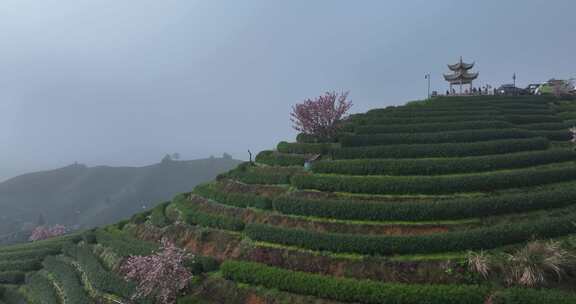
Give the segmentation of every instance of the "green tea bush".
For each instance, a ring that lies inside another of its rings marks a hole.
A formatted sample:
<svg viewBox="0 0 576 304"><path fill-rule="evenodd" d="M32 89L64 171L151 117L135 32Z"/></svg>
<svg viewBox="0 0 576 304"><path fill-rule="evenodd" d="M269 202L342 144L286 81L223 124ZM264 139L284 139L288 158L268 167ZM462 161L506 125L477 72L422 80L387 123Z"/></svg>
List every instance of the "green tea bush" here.
<svg viewBox="0 0 576 304"><path fill-rule="evenodd" d="M41 272L36 272L29 275L26 279L26 289L27 293L32 299L35 303L50 304L59 304L57 293L53 285L47 277Z"/></svg>
<svg viewBox="0 0 576 304"><path fill-rule="evenodd" d="M45 257L49 255L55 255L61 252L61 246L48 246L44 247L40 247L29 249L25 249L21 250L2 253L0 251L0 262L6 262L16 260L41 260Z"/></svg>
<svg viewBox="0 0 576 304"><path fill-rule="evenodd" d="M62 246L70 242L76 235L68 235L45 240L27 243L13 245L2 247L0 247L0 254L15 252L33 250L42 250L50 248L55 249L61 250Z"/></svg>
<svg viewBox="0 0 576 304"><path fill-rule="evenodd" d="M506 117L499 115L496 116L492 115L485 115L472 114L468 115L460 115L421 117L373 117L360 117L353 120L354 123L358 125L377 125L384 124L388 125L397 124L413 124L436 123L461 122L485 120L495 120L502 121L506 120Z"/></svg>
<svg viewBox="0 0 576 304"><path fill-rule="evenodd" d="M23 271L25 272L39 270L41 267L41 258L35 258L33 259L16 260L6 261L0 261L0 272L13 271Z"/></svg>
<svg viewBox="0 0 576 304"><path fill-rule="evenodd" d="M533 108L527 109L512 109L508 108L506 109L501 109L500 113L501 113L505 115L518 115L522 116L527 115L552 116L556 114L556 112L550 109L542 108L537 109Z"/></svg>
<svg viewBox="0 0 576 304"><path fill-rule="evenodd" d="M410 159L362 159L326 161L317 161L312 164L312 171L316 173L328 173L358 175L433 175L490 171L502 169L510 169L527 167L571 160L576 159L576 153L571 149L553 149L549 150L521 152L516 153L466 157L454 158L432 158Z"/></svg>
<svg viewBox="0 0 576 304"><path fill-rule="evenodd" d="M399 118L406 117L410 118L415 117L435 117L454 116L452 115L461 116L498 116L501 112L494 109L471 109L473 110L465 109L435 109L432 107L423 107L419 109L411 108L402 108L402 110L395 110L391 109L384 111L377 112L375 111L369 111L366 113L366 117L390 117Z"/></svg>
<svg viewBox="0 0 576 304"><path fill-rule="evenodd" d="M153 208L150 216L150 223L155 226L158 227L163 227L169 224L170 224L170 222L166 216L165 211L166 207L170 204L170 200L166 202L162 203L157 206Z"/></svg>
<svg viewBox="0 0 576 304"><path fill-rule="evenodd" d="M136 224L144 224L150 215L150 211L146 211L144 212L138 213L133 215L131 218L131 222L135 223Z"/></svg>
<svg viewBox="0 0 576 304"><path fill-rule="evenodd" d="M244 208L249 207L253 207L261 209L271 209L272 205L272 200L266 197L258 195L246 193L240 193L226 192L212 184L204 184L196 187L192 192L196 194L206 198L214 200L222 204Z"/></svg>
<svg viewBox="0 0 576 304"><path fill-rule="evenodd" d="M53 276L62 288L64 294L65 302L66 303L88 304L93 303L85 292L78 274L73 266L58 258L53 256L51 256L46 258L43 262L44 269Z"/></svg>
<svg viewBox="0 0 576 304"><path fill-rule="evenodd" d="M532 132L518 129L482 129L480 130L449 131L430 133L398 133L382 134L360 135L346 135L341 138L341 143L342 147L351 147L377 145L412 144L458 143L463 142L476 142L503 139L510 139L536 137Z"/></svg>
<svg viewBox="0 0 576 304"><path fill-rule="evenodd" d="M563 112L558 114L558 116L563 120L569 120L576 119L576 112Z"/></svg>
<svg viewBox="0 0 576 304"><path fill-rule="evenodd" d="M3 294L0 291L0 297L5 303L6 304L22 304L27 303L23 296L22 295L16 288L7 287L6 289L5 287ZM1 290L3 288L1 287L0 287Z"/></svg>
<svg viewBox="0 0 576 304"><path fill-rule="evenodd" d="M502 121L465 121L463 122L433 123L411 124L387 125L369 125L359 126L355 128L356 133L361 135L366 134L395 133L415 133L419 132L426 133L445 131L482 129L499 129L512 128L514 125L510 123Z"/></svg>
<svg viewBox="0 0 576 304"><path fill-rule="evenodd" d="M431 144L391 145L360 147L352 147L335 149L332 153L336 159L376 158L401 158L444 157L459 157L509 153L525 151L542 150L549 148L549 143L547 139L540 137L535 138L517 139L505 139L471 143L453 143Z"/></svg>
<svg viewBox="0 0 576 304"><path fill-rule="evenodd" d="M549 131L556 130L567 130L572 126L564 122L551 122L549 123L538 123L521 125L523 126L521 127L530 130L551 130Z"/></svg>
<svg viewBox="0 0 576 304"><path fill-rule="evenodd" d="M24 283L25 277L25 272L21 271L10 271L6 272L0 272L0 284L20 284Z"/></svg>
<svg viewBox="0 0 576 304"><path fill-rule="evenodd" d="M91 229L82 233L82 237L83 241L87 244L93 244L97 243L96 234L96 228L92 228L94 229Z"/></svg>
<svg viewBox="0 0 576 304"><path fill-rule="evenodd" d="M300 189L313 189L323 191L374 194L446 194L468 192L491 191L504 189L535 186L572 180L576 179L576 166L570 163L563 166L532 168L469 174L455 175L425 176L357 176L310 174L295 175L292 179L292 185Z"/></svg>
<svg viewBox="0 0 576 304"><path fill-rule="evenodd" d="M561 304L571 304L576 303L576 296L570 293L553 290L548 290L540 289L540 290L516 288L508 288L504 290L496 292L492 298L492 304L542 304L546 303Z"/></svg>
<svg viewBox="0 0 576 304"><path fill-rule="evenodd" d="M321 138L317 136L311 134L299 133L296 138L297 143L323 143L332 142L335 140L328 138Z"/></svg>
<svg viewBox="0 0 576 304"><path fill-rule="evenodd" d="M506 121L516 124L528 124L541 123L558 122L562 122L562 120L559 116L553 115L508 115L504 117Z"/></svg>
<svg viewBox="0 0 576 304"><path fill-rule="evenodd" d="M249 184L289 184L291 176L302 171L302 167L253 167L255 166L243 167L239 167L224 174L228 178L234 179Z"/></svg>
<svg viewBox="0 0 576 304"><path fill-rule="evenodd" d="M485 227L467 230L423 235L410 235L388 236L326 233L295 229L282 228L263 224L247 224L245 234L253 240L281 244L319 251L328 251L338 253L352 253L376 255L434 253L470 250L490 249L512 244L524 242L533 237L546 238L559 237L576 232L576 213L572 213L559 217Z"/></svg>
<svg viewBox="0 0 576 304"><path fill-rule="evenodd" d="M196 225L214 228L227 230L240 231L244 229L244 222L238 219L221 215L208 213L201 210L197 205L190 201L186 200L174 202L176 206L183 216L186 222L192 225Z"/></svg>
<svg viewBox="0 0 576 304"><path fill-rule="evenodd" d="M302 166L307 158L305 155L297 154L291 154L281 153L274 151L261 151L256 157L256 162L263 164L274 166Z"/></svg>
<svg viewBox="0 0 576 304"><path fill-rule="evenodd" d="M571 139L571 133L566 129L562 130L540 130L536 131L536 130L531 131L531 132L534 136L538 136L545 137L550 140L557 141L567 141Z"/></svg>
<svg viewBox="0 0 576 304"><path fill-rule="evenodd" d="M326 154L331 150L332 144L326 143L290 143L283 141L278 144L277 147L278 152L292 154Z"/></svg>
<svg viewBox="0 0 576 304"><path fill-rule="evenodd" d="M386 283L364 280L358 280L346 278L340 278L287 270L268 266L261 264L228 260L222 264L221 268L224 278L238 282L253 285L260 285L270 289L277 289L288 292L345 302L381 304L391 304L395 303L410 304L418 304L422 303L433 304L482 304L488 295L488 288L474 285L441 285Z"/></svg>
<svg viewBox="0 0 576 304"><path fill-rule="evenodd" d="M576 190L573 185L569 184L558 187L550 188L545 187L541 190L481 197L458 198L423 202L415 201L381 202L347 199L308 199L289 196L283 196L276 198L273 202L274 210L286 214L348 220L387 221L420 221L449 220L517 213L570 206L576 202Z"/></svg>
<svg viewBox="0 0 576 304"><path fill-rule="evenodd" d="M105 229L98 229L95 233L96 239L98 243L113 250L119 257L126 257L132 255L148 255L158 248L157 244L150 242L137 239L126 232L118 230L115 226L110 226Z"/></svg>
<svg viewBox="0 0 576 304"><path fill-rule="evenodd" d="M100 263L97 257L94 255L89 247L85 245L80 245L78 246L66 246L64 249L65 254L75 260L86 275L88 279L95 288L100 291L118 295L124 298L129 299L132 295L135 289L134 284L126 281L114 273L106 270Z"/></svg>
<svg viewBox="0 0 576 304"><path fill-rule="evenodd" d="M205 256L196 256L192 259L186 261L186 266L192 274L197 275L205 273L217 271L219 268L219 263L214 258Z"/></svg>

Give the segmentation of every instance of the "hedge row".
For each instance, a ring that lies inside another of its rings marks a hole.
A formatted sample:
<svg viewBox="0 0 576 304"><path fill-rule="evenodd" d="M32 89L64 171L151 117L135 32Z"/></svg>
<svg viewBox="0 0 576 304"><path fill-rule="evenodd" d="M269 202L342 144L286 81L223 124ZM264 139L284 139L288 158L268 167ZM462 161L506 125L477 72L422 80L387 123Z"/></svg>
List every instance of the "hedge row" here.
<svg viewBox="0 0 576 304"><path fill-rule="evenodd" d="M456 108L442 111L438 110L424 109L417 111L410 110L400 111L392 111L384 115L388 115L394 117L427 116L427 115L434 116L461 115L491 115L495 116L502 115L555 115L556 112L547 108L541 107L539 108L528 108L524 109L520 108L502 108L482 109L478 108L474 109L462 108L460 109Z"/></svg>
<svg viewBox="0 0 576 304"><path fill-rule="evenodd" d="M558 114L558 116L564 120L567 120L576 119L576 112L563 112Z"/></svg>
<svg viewBox="0 0 576 304"><path fill-rule="evenodd" d="M53 256L51 256L46 258L43 262L44 269L50 273L62 289L65 300L65 303L89 304L93 302L88 296L84 290L79 276L73 266Z"/></svg>
<svg viewBox="0 0 576 304"><path fill-rule="evenodd" d="M531 131L532 134L536 136L544 137L550 140L557 141L567 141L571 139L571 133L567 130L569 129L565 129L563 130L537 130Z"/></svg>
<svg viewBox="0 0 576 304"><path fill-rule="evenodd" d="M132 255L148 255L158 248L157 244L150 242L137 239L125 232L121 231L114 226L110 226L104 229L97 229L95 232L96 241L103 246L111 248L119 257L126 257Z"/></svg>
<svg viewBox="0 0 576 304"><path fill-rule="evenodd" d="M482 304L489 293L488 288L474 285L444 285L385 283L366 280L357 280L346 278L340 278L287 270L249 262L232 261L228 260L222 264L221 270L225 278L236 282L254 285L259 285L272 289L276 289L297 294L306 295L343 302L386 304L400 303L405 304L418 304L422 303L433 304Z"/></svg>
<svg viewBox="0 0 576 304"><path fill-rule="evenodd" d="M299 133L296 138L297 143L324 143L333 142L336 140L332 139L325 139L311 134Z"/></svg>
<svg viewBox="0 0 576 304"><path fill-rule="evenodd" d="M34 250L39 250L47 248L56 248L61 249L64 244L65 244L76 237L72 235L69 235L61 237L45 240L39 241L19 244L2 247L0 247L0 254L15 252Z"/></svg>
<svg viewBox="0 0 576 304"><path fill-rule="evenodd" d="M551 150L520 152L516 153L454 158L432 158L410 159L362 159L326 161L317 161L312 164L312 171L316 173L329 173L353 175L433 175L490 171L502 169L510 169L527 167L571 160L576 159L576 153L571 149L552 149Z"/></svg>
<svg viewBox="0 0 576 304"><path fill-rule="evenodd" d="M1 261L0 262L0 272L13 271L24 271L24 272L37 270L41 268L41 259L26 259L24 260Z"/></svg>
<svg viewBox="0 0 576 304"><path fill-rule="evenodd" d="M352 253L372 255L434 253L471 250L491 249L511 244L525 242L533 237L546 238L559 237L576 232L576 212L560 217L548 218L517 223L498 225L467 230L423 235L391 236L384 236L349 234L327 233L316 232L298 229L291 229L259 224L248 224L244 232L253 240L293 246L318 251L328 251L338 253Z"/></svg>
<svg viewBox="0 0 576 304"><path fill-rule="evenodd" d="M492 304L542 304L546 303L561 304L572 304L576 303L576 296L573 294L552 290L548 290L542 289L538 290L518 288L509 288L495 293L492 298Z"/></svg>
<svg viewBox="0 0 576 304"><path fill-rule="evenodd" d="M567 129L571 126L570 125L565 123L566 122L551 122L547 123L538 123L522 125L522 128L530 130L569 130Z"/></svg>
<svg viewBox="0 0 576 304"><path fill-rule="evenodd" d="M27 277L26 282L26 292L28 296L32 298L35 303L50 304L59 304L57 293L53 285L49 279L41 272L35 272Z"/></svg>
<svg viewBox="0 0 576 304"><path fill-rule="evenodd" d="M530 124L539 123L558 122L562 122L562 120L559 116L553 115L506 115L505 118L506 121L516 124Z"/></svg>
<svg viewBox="0 0 576 304"><path fill-rule="evenodd" d="M25 277L25 272L21 271L9 271L5 272L0 272L0 284L20 284L24 283Z"/></svg>
<svg viewBox="0 0 576 304"><path fill-rule="evenodd" d="M307 158L307 156L300 154L291 154L281 153L274 151L262 151L256 156L255 161L262 164L282 166L302 166Z"/></svg>
<svg viewBox="0 0 576 304"><path fill-rule="evenodd" d="M545 187L541 190L481 197L472 197L420 202L420 201L378 202L371 201L348 199L309 199L290 196L283 196L276 198L273 202L273 209L285 214L347 220L386 221L421 221L450 220L518 213L539 210L565 207L576 203L576 190L572 184L553 187Z"/></svg>
<svg viewBox="0 0 576 304"><path fill-rule="evenodd" d="M536 137L531 131L516 129L482 129L478 130L469 130L449 131L430 133L402 133L382 134L360 135L346 135L341 137L341 143L342 147L352 147L376 145L412 144L458 143L465 142L476 142L503 139L512 139Z"/></svg>
<svg viewBox="0 0 576 304"><path fill-rule="evenodd" d="M24 250L0 253L0 261L5 262L15 260L23 260L36 259L40 260L49 255L55 255L61 252L61 246L48 246L44 247L41 247Z"/></svg>
<svg viewBox="0 0 576 304"><path fill-rule="evenodd" d="M439 123L406 124L394 125L372 125L358 126L355 130L357 134L368 134L391 133L427 133L443 131L463 130L482 129L497 129L513 127L513 124L503 121L496 121L488 120L486 121L469 121L461 122Z"/></svg>
<svg viewBox="0 0 576 304"><path fill-rule="evenodd" d="M284 141L277 144L277 151L282 153L297 154L325 154L329 152L332 148L332 144L320 143L289 143Z"/></svg>
<svg viewBox="0 0 576 304"><path fill-rule="evenodd" d="M302 167L268 167L246 166L241 165L234 169L223 175L227 178L231 178L249 184L289 184L292 176L297 173L302 172Z"/></svg>
<svg viewBox="0 0 576 304"><path fill-rule="evenodd" d="M225 192L218 189L215 185L209 184L204 184L198 186L194 188L193 193L197 194L203 197L214 200L222 204L229 205L242 208L251 207L262 209L271 209L272 205L272 199L263 196L252 194L243 193Z"/></svg>
<svg viewBox="0 0 576 304"><path fill-rule="evenodd" d="M437 117L454 116L452 115L461 116L496 116L501 115L501 112L494 109L474 109L470 110L466 109L435 110L431 111L427 109L424 108L417 110L408 109L406 110L389 110L378 112L367 112L365 116L371 118L384 117L405 118L428 117Z"/></svg>
<svg viewBox="0 0 576 304"><path fill-rule="evenodd" d="M509 153L525 151L542 150L549 148L549 143L547 139L540 137L535 138L498 140L469 143L418 144L406 145L394 145L359 147L352 147L336 149L332 152L335 159L379 158L411 158L434 157L459 157Z"/></svg>
<svg viewBox="0 0 576 304"><path fill-rule="evenodd" d="M352 176L338 175L304 174L297 175L292 178L292 185L300 189L312 189L324 191L375 194L447 194L465 192L494 191L494 190L535 186L572 180L576 179L576 166L572 164L561 166L521 169L483 173L456 175L424 176Z"/></svg>
<svg viewBox="0 0 576 304"><path fill-rule="evenodd" d="M452 115L450 116L424 117L359 117L353 120L355 124L359 125L400 124L410 124L433 123L456 122L474 121L485 120L506 120L505 116L497 115L499 116L487 115Z"/></svg>
<svg viewBox="0 0 576 304"><path fill-rule="evenodd" d="M91 283L97 290L117 295L129 300L132 295L135 287L132 283L126 281L114 273L106 270L100 263L98 259L87 245L80 245L78 246L67 246L63 249L65 253L76 261Z"/></svg>
<svg viewBox="0 0 576 304"><path fill-rule="evenodd" d="M219 229L236 231L240 231L244 229L244 222L238 219L220 215L203 212L196 204L188 200L179 200L174 203L188 224L214 228Z"/></svg>

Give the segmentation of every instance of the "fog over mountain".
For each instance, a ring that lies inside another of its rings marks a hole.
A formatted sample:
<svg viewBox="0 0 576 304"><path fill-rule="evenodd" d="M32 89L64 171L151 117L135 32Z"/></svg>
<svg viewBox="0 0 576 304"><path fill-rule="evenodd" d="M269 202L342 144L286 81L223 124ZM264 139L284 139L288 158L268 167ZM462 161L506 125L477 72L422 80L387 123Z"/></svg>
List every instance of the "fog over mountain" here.
<svg viewBox="0 0 576 304"><path fill-rule="evenodd" d="M75 164L52 170L25 174L0 183L0 245L6 236L19 231L28 231L40 221L50 224L62 223L71 228L76 229L108 224L129 217L133 214L150 208L164 201L169 200L178 193L190 191L198 184L212 180L219 174L235 167L240 162L227 156L223 157L182 161L165 158L161 163L140 167L116 167L104 166L90 167L80 164Z"/></svg>

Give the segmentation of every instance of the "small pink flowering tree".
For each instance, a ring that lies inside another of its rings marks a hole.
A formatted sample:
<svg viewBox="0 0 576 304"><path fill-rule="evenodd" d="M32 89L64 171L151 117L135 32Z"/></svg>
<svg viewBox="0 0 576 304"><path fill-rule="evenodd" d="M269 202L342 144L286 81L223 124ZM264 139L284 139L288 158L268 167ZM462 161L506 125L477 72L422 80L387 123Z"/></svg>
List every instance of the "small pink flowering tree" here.
<svg viewBox="0 0 576 304"><path fill-rule="evenodd" d="M305 134L312 135L322 139L331 139L335 137L339 127L338 123L349 110L353 106L352 102L347 100L349 91L339 94L333 91L312 99L307 99L302 103L297 104L292 107L291 119L294 129Z"/></svg>
<svg viewBox="0 0 576 304"><path fill-rule="evenodd" d="M39 226L35 228L32 232L31 236L29 238L30 241L36 241L43 240L63 235L67 232L65 226L57 224L58 225L50 226Z"/></svg>
<svg viewBox="0 0 576 304"><path fill-rule="evenodd" d="M137 288L133 298L142 298L150 296L155 297L156 303L169 304L175 303L178 295L181 291L187 287L189 282L192 278L192 273L185 267L184 262L193 257L184 250L177 247L171 242L165 238L161 242L162 244L160 250L148 256L130 256L121 266L121 270L124 274L124 279L137 282Z"/></svg>

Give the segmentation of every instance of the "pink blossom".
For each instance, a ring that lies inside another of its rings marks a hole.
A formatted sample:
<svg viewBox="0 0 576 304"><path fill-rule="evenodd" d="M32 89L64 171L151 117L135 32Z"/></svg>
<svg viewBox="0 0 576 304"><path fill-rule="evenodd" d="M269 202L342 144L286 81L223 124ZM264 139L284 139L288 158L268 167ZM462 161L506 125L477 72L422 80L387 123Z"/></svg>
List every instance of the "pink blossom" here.
<svg viewBox="0 0 576 304"><path fill-rule="evenodd" d="M351 101L347 101L348 92L344 92L340 94L333 91L325 94L314 99L306 99L303 103L297 104L292 108L291 119L293 123L293 128L298 131L303 133L317 136L323 139L335 138L338 128L338 123L353 105Z"/></svg>
<svg viewBox="0 0 576 304"><path fill-rule="evenodd" d="M141 298L151 296L155 297L156 303L171 304L175 302L180 291L186 288L189 282L192 278L192 273L183 265L186 259L193 257L184 250L177 247L167 239L162 239L162 245L160 250L148 256L131 256L122 264L121 269L126 280L136 281L138 285L133 298Z"/></svg>
<svg viewBox="0 0 576 304"><path fill-rule="evenodd" d="M39 226L35 228L32 232L31 236L29 238L30 241L36 241L43 240L63 235L67 232L65 226L57 224L58 225L50 226Z"/></svg>

